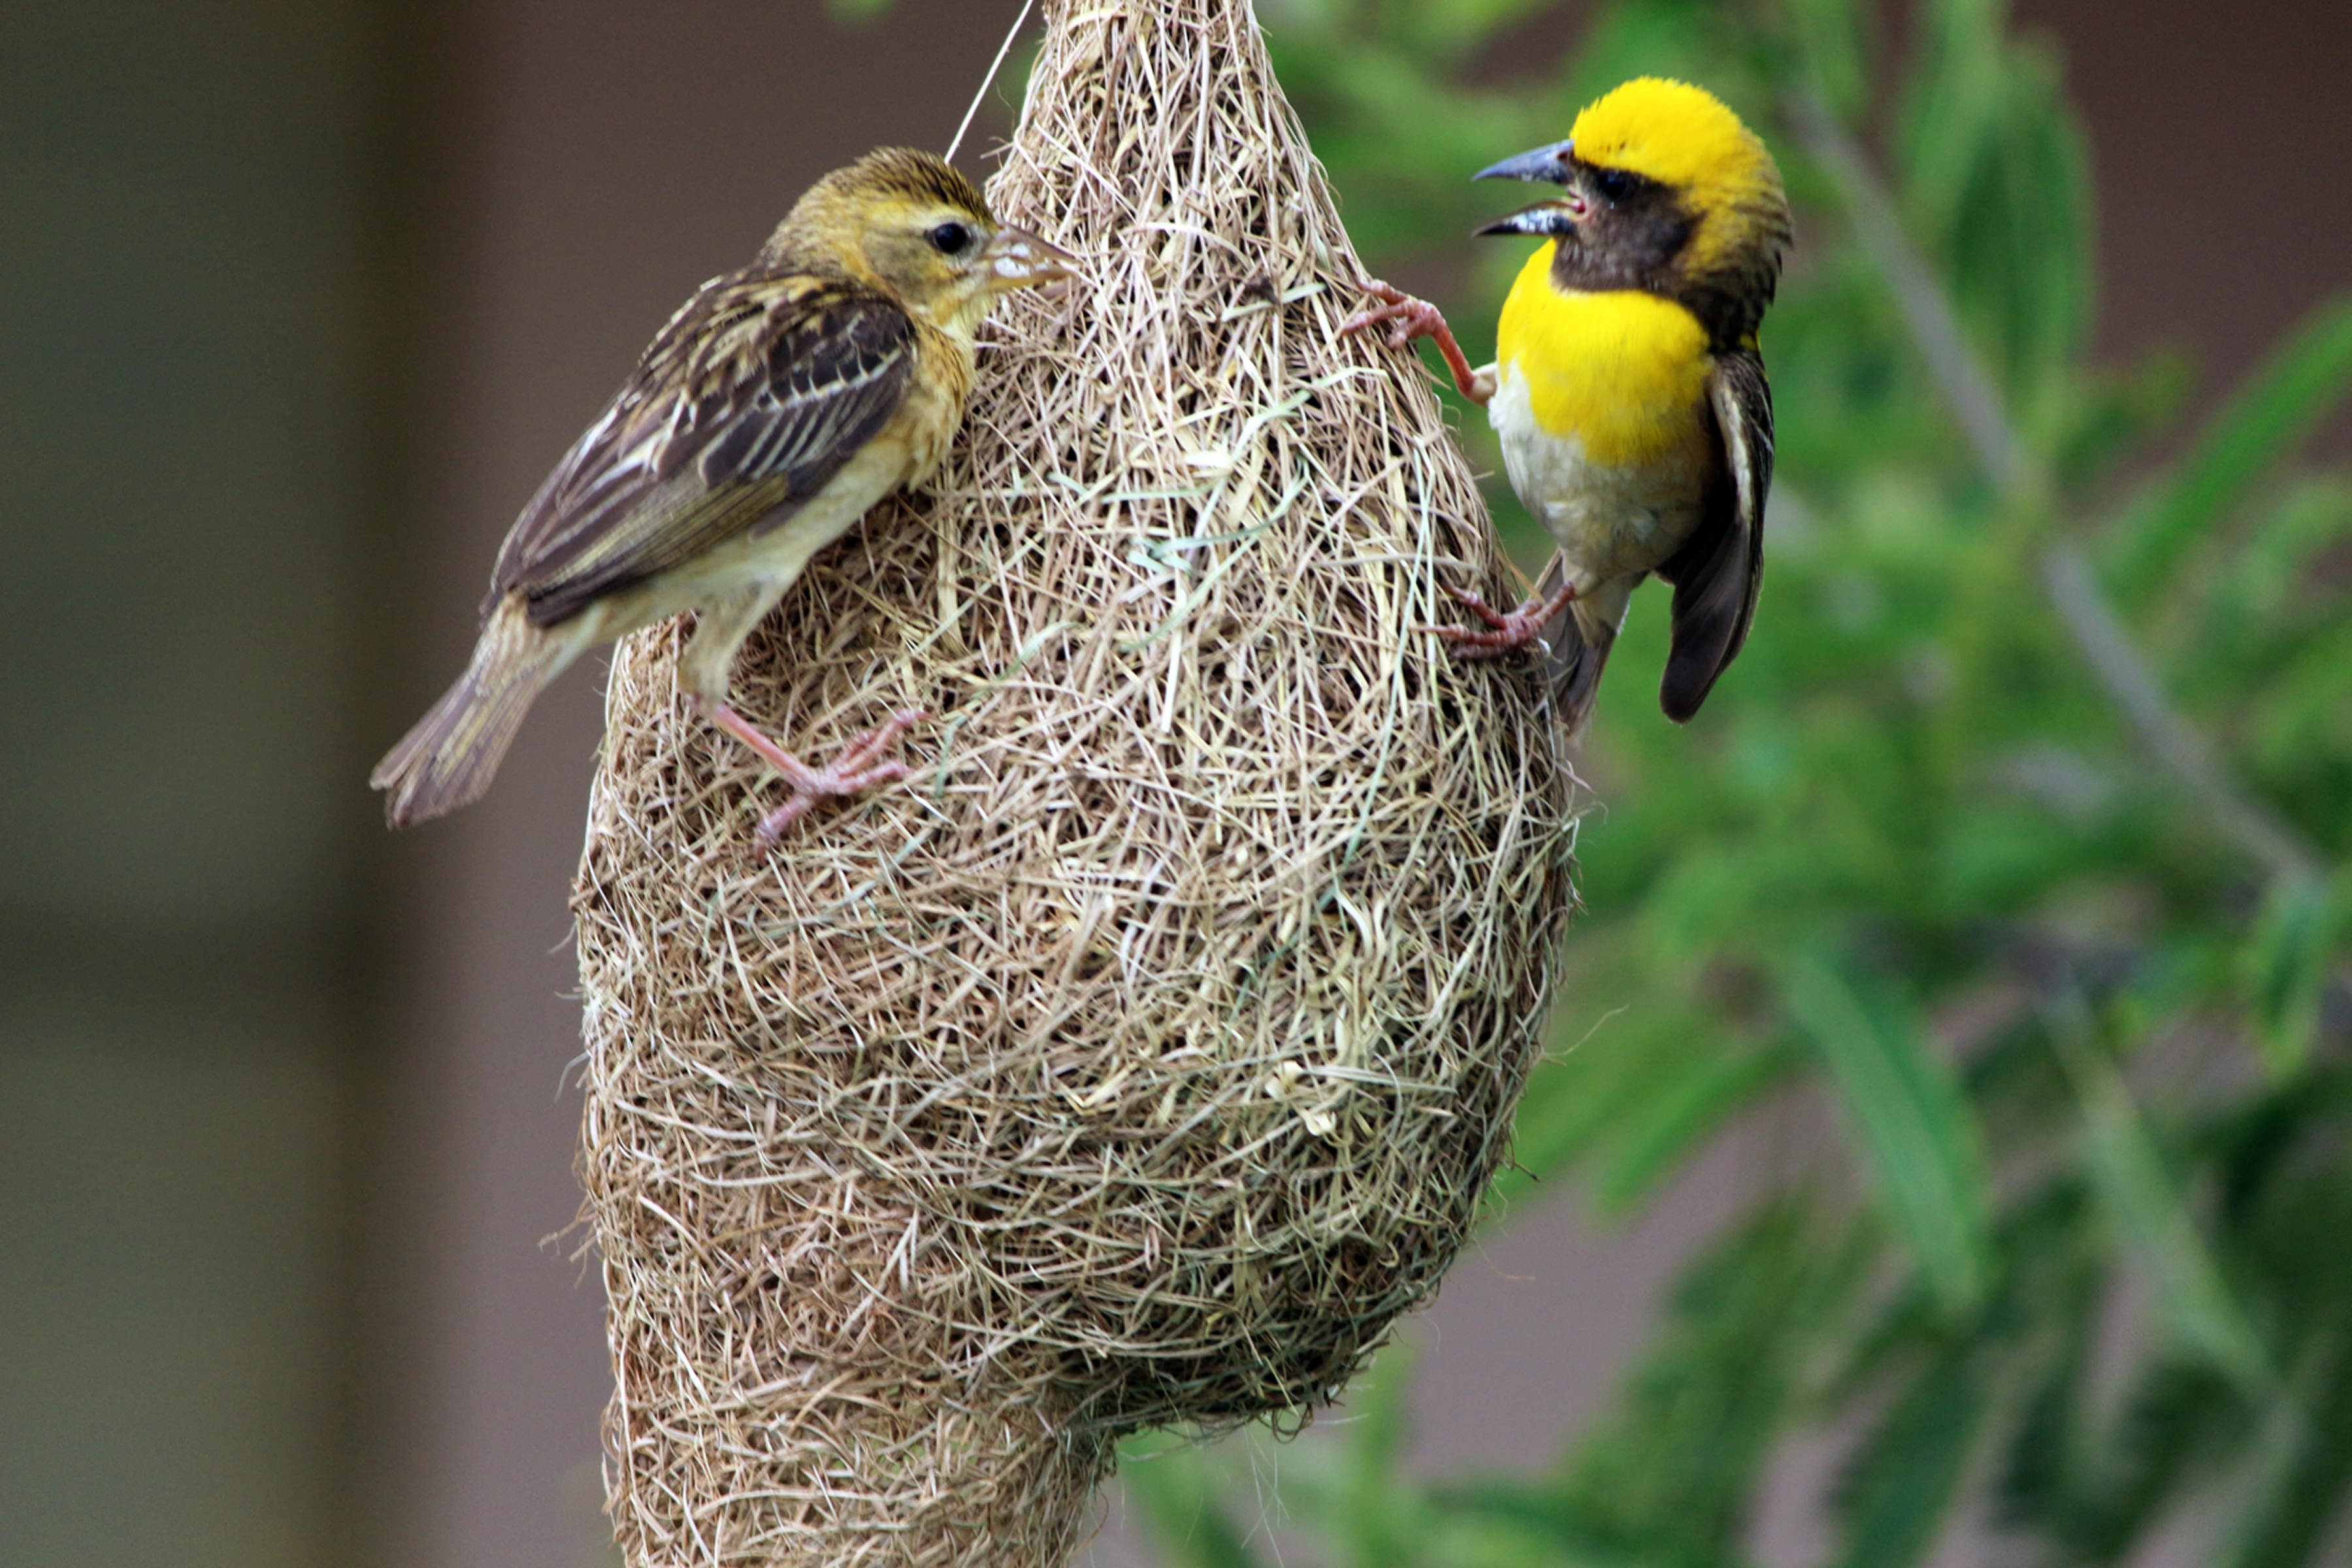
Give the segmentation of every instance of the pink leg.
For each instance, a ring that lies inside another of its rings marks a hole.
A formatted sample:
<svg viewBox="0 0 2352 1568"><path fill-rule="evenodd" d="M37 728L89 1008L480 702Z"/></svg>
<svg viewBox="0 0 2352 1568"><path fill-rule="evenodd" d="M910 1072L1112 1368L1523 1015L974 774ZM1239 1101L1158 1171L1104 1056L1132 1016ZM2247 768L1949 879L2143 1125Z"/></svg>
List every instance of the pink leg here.
<svg viewBox="0 0 2352 1568"><path fill-rule="evenodd" d="M1378 280L1368 280L1365 290L1384 303L1347 319L1339 329L1343 335L1392 323L1384 340L1391 348L1404 348L1417 339L1429 338L1436 343L1462 395L1483 407L1491 396L1494 389L1481 384L1441 311L1435 306Z"/></svg>
<svg viewBox="0 0 2352 1568"><path fill-rule="evenodd" d="M1511 612L1496 611L1474 591L1448 586L1448 591L1491 628L1486 632L1454 625L1425 627L1450 640L1457 660L1491 659L1538 643L1541 628L1559 614L1577 596L1573 583L1565 583L1549 598L1531 597Z"/></svg>
<svg viewBox="0 0 2352 1568"><path fill-rule="evenodd" d="M780 745L723 703L698 701L697 705L714 724L739 739L776 769L795 790L792 798L762 818L755 839L762 850L772 848L783 832L810 809L820 796L850 795L905 777L908 765L897 760L877 761L907 731L929 718L921 710L906 710L894 714L882 727L855 736L832 765L814 769L782 749Z"/></svg>

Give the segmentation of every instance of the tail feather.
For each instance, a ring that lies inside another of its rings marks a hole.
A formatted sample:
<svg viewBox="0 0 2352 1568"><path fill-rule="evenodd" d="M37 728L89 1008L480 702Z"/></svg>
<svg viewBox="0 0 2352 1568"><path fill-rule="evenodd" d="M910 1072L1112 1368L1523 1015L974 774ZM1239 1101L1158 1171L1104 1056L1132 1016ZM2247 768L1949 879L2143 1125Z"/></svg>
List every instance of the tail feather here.
<svg viewBox="0 0 2352 1568"><path fill-rule="evenodd" d="M577 654L583 640L532 626L518 598L500 602L485 626L465 673L374 768L371 786L389 792L385 810L388 825L401 828L444 815L477 800L488 788L534 699Z"/></svg>

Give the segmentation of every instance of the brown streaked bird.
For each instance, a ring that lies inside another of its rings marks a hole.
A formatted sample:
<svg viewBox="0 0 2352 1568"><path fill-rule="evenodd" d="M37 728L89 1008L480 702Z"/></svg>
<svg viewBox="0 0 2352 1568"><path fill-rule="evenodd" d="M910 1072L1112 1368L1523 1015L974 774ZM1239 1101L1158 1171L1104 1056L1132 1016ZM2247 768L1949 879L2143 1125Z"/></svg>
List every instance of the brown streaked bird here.
<svg viewBox="0 0 2352 1568"><path fill-rule="evenodd" d="M1391 345L1434 337L1463 394L1488 409L1515 491L1559 544L1561 587L1505 613L1455 589L1486 628L1440 627L1462 658L1490 658L1544 640L1569 723L1580 729L1635 585L1653 573L1673 585L1671 647L1659 700L1670 720L1687 721L1741 648L1754 616L1761 574L1761 526L1773 461L1772 408L1758 335L1792 229L1780 174L1769 151L1718 99L1687 83L1644 78L1622 84L1581 111L1569 139L1497 163L1476 175L1558 183L1565 193L1476 231L1540 237L1503 308L1495 363L1473 371L1436 309L1381 284L1370 286L1384 304L1350 320L1344 331L1388 323Z"/></svg>
<svg viewBox="0 0 2352 1568"><path fill-rule="evenodd" d="M484 793L537 693L587 648L690 609L698 616L677 680L689 703L772 765L794 791L759 827L764 847L823 795L845 795L904 776L904 763L880 759L921 713L903 710L821 768L802 762L727 705L732 663L741 643L820 551L894 489L927 479L951 444L973 376L976 331L1003 292L1072 277L1075 259L1029 232L996 224L978 189L943 160L918 150L881 149L824 177L802 196L750 267L707 282L656 335L624 386L525 506L500 549L469 668L373 771L392 826L410 826L465 805Z"/></svg>

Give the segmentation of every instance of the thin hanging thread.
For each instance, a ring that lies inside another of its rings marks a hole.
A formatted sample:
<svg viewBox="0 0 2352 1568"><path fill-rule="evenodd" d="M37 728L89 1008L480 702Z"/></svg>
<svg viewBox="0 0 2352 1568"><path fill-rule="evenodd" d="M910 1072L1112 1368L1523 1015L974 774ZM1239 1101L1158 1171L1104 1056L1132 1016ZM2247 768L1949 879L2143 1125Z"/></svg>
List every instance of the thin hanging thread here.
<svg viewBox="0 0 2352 1568"><path fill-rule="evenodd" d="M946 158L951 162L982 102L996 78L1015 40L1020 35L1035 0L1024 0L1022 8L1006 36L947 150Z"/></svg>

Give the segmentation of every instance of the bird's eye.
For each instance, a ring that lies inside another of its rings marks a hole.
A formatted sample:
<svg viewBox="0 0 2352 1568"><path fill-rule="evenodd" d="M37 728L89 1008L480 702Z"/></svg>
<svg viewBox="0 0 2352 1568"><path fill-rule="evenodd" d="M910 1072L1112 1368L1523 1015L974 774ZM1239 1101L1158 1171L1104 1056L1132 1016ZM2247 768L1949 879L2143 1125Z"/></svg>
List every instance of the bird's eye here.
<svg viewBox="0 0 2352 1568"><path fill-rule="evenodd" d="M935 226L928 235L929 241L942 254L953 255L966 247L971 237L971 231L961 224L950 222Z"/></svg>
<svg viewBox="0 0 2352 1568"><path fill-rule="evenodd" d="M1626 172L1613 169L1601 169L1595 172L1594 184L1601 195L1612 204L1622 201L1633 188L1633 179Z"/></svg>

